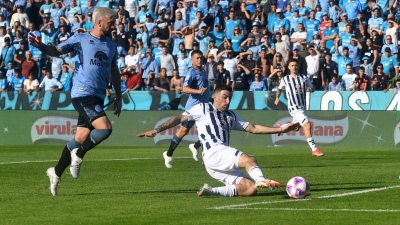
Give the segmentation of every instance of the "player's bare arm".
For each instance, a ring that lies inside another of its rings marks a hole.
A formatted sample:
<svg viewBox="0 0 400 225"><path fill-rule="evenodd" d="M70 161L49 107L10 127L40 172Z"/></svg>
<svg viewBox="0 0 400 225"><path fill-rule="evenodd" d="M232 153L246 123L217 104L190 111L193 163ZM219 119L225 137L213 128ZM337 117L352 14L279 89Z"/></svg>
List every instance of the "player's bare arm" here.
<svg viewBox="0 0 400 225"><path fill-rule="evenodd" d="M122 101L121 84L121 76L120 74L117 66L115 66L111 68L111 80L115 90L116 94L116 99L114 103L114 114L118 116L120 115L122 106Z"/></svg>
<svg viewBox="0 0 400 225"><path fill-rule="evenodd" d="M203 87L200 89L194 89L187 86L184 86L182 90L185 94L203 94L207 89L207 87Z"/></svg>
<svg viewBox="0 0 400 225"><path fill-rule="evenodd" d="M177 126L177 125L182 123L188 121L188 117L185 115L179 115L170 119L154 129L154 130L147 131L143 133L137 134L137 137L154 137L156 134L173 127Z"/></svg>
<svg viewBox="0 0 400 225"><path fill-rule="evenodd" d="M52 56L55 57L60 55L64 53L63 52L58 46L46 45L41 42L41 38L36 36L32 33L30 33L30 37L28 38L29 44L30 44L36 47L42 52L46 55Z"/></svg>
<svg viewBox="0 0 400 225"><path fill-rule="evenodd" d="M298 123L289 123L285 126L277 127L269 127L262 125L252 124L250 123L245 130L250 133L257 134L269 134L282 133L286 133L296 129L301 125Z"/></svg>
<svg viewBox="0 0 400 225"><path fill-rule="evenodd" d="M276 104L274 105L278 105L279 101L280 101L279 98L281 94L281 89L278 88L276 92L276 98L274 103Z"/></svg>

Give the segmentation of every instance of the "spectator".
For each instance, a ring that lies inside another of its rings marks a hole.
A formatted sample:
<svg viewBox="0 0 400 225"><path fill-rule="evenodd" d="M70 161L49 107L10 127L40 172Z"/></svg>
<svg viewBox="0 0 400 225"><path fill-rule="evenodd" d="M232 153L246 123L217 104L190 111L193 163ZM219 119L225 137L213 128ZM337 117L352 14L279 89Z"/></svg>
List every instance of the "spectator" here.
<svg viewBox="0 0 400 225"><path fill-rule="evenodd" d="M150 91L155 90L154 88L154 84L158 73L151 71L149 71L145 84L146 85L145 90Z"/></svg>
<svg viewBox="0 0 400 225"><path fill-rule="evenodd" d="M355 79L354 82L353 88L353 92L357 90L359 91L363 91L364 92L370 89L369 84L370 84L370 80L368 76L365 74L365 70L364 67L360 67L358 70L358 74Z"/></svg>
<svg viewBox="0 0 400 225"><path fill-rule="evenodd" d="M313 38L314 33L318 33L320 28L320 21L315 19L315 10L311 10L309 14L309 19L306 20L305 23L304 22L307 32L307 42L310 42Z"/></svg>
<svg viewBox="0 0 400 225"><path fill-rule="evenodd" d="M382 54L380 62L383 66L383 72L384 74L397 77L399 73L398 67L399 67L397 58L393 55L391 53L391 49L390 47L386 47L384 51L384 54Z"/></svg>
<svg viewBox="0 0 400 225"><path fill-rule="evenodd" d="M145 54L147 50L145 46L143 45L143 41L140 39L139 38L136 42L136 50L135 54L139 56L141 60L142 59L145 57Z"/></svg>
<svg viewBox="0 0 400 225"><path fill-rule="evenodd" d="M163 69L164 67L166 71L165 70L168 80L170 81L172 77L172 73L175 68L176 70L176 65L174 60L171 54L170 55L166 46L163 46L162 49L162 54L160 57L160 65Z"/></svg>
<svg viewBox="0 0 400 225"><path fill-rule="evenodd" d="M352 36L351 40L351 44L348 46L349 50L349 57L353 62L354 71L358 71L358 69L361 64L361 59L360 61L361 55L361 51L363 47L361 43L357 40L355 36Z"/></svg>
<svg viewBox="0 0 400 225"><path fill-rule="evenodd" d="M4 40L5 44L1 51L1 63L2 65L0 69L4 71L5 72L8 68L8 63L11 62L12 64L13 60L13 57L16 51L14 46L12 45L11 44L11 40L9 37L5 37Z"/></svg>
<svg viewBox="0 0 400 225"><path fill-rule="evenodd" d="M359 13L362 9L361 10L361 5L359 1L352 0L348 0L348 2L343 6L344 12L345 13L348 15L348 18L350 21L351 22L357 19L358 11Z"/></svg>
<svg viewBox="0 0 400 225"><path fill-rule="evenodd" d="M397 42L395 45L392 41L392 39L391 35L386 35L385 39L385 43L382 47L381 54L384 54L385 53L387 48L389 48L391 53L392 54L393 54L396 59L398 56L398 47Z"/></svg>
<svg viewBox="0 0 400 225"><path fill-rule="evenodd" d="M56 43L57 37L59 33L57 29L56 30L54 24L51 20L49 23L43 25L40 31L43 35L42 38L44 44L48 45L48 44L52 45L56 45Z"/></svg>
<svg viewBox="0 0 400 225"><path fill-rule="evenodd" d="M142 81L142 77L140 73L138 73L134 64L123 69L121 74L127 76L126 79L126 87L129 91L132 90L141 90ZM121 91L123 91L122 89Z"/></svg>
<svg viewBox="0 0 400 225"><path fill-rule="evenodd" d="M38 91L39 87L39 83L37 79L35 79L33 74L31 71L28 75L28 79L25 79L24 82L24 92L28 94L30 94L35 91Z"/></svg>
<svg viewBox="0 0 400 225"><path fill-rule="evenodd" d="M81 15L82 11L80 7L76 4L76 0L70 0L70 4L66 12L66 17L70 24L73 24L74 22L74 18L76 14Z"/></svg>
<svg viewBox="0 0 400 225"><path fill-rule="evenodd" d="M173 30L180 30L184 27L188 25L186 21L182 16L182 12L178 11L176 13L176 18L174 23L173 24ZM180 3L181 5L183 4L178 2L178 6Z"/></svg>
<svg viewBox="0 0 400 225"><path fill-rule="evenodd" d="M181 50L179 54L180 54L180 57L178 57L177 64L179 74L182 74L182 76L186 76L188 70L191 66L192 65L192 61L186 56L186 52L185 50Z"/></svg>
<svg viewBox="0 0 400 225"><path fill-rule="evenodd" d="M344 89L343 85L341 81L338 81L338 80L337 76L333 76L331 79L331 81L328 86L328 91L343 91Z"/></svg>
<svg viewBox="0 0 400 225"><path fill-rule="evenodd" d="M62 91L66 92L71 91L72 83L72 76L74 72L74 67L68 64L69 63L64 63L62 66L62 68L60 78L60 82L62 85Z"/></svg>
<svg viewBox="0 0 400 225"><path fill-rule="evenodd" d="M283 58L281 59L287 61L289 59L289 55L290 47L286 42L282 41L282 34L279 32L278 31L275 35L276 41L275 45L275 49L276 53L280 53L280 54Z"/></svg>
<svg viewBox="0 0 400 225"><path fill-rule="evenodd" d="M80 4L81 10L84 16L86 21L88 21L89 17L87 16L91 15L89 16L93 15L94 9L96 8L93 3L94 3L95 0L90 0L84 1L86 0L80 0L83 4L83 2L87 2L87 5L84 5ZM91 19L93 19L92 17Z"/></svg>
<svg viewBox="0 0 400 225"><path fill-rule="evenodd" d="M179 94L181 94L183 89L183 77L180 77L179 71L175 69L173 72L173 76L170 83L170 91L174 91L178 93Z"/></svg>
<svg viewBox="0 0 400 225"><path fill-rule="evenodd" d="M11 83L12 80L14 76L14 67L13 63L8 63L8 68L6 74L7 83Z"/></svg>
<svg viewBox="0 0 400 225"><path fill-rule="evenodd" d="M305 58L307 65L307 76L311 81L315 89L317 90L321 89L322 85L321 83L320 68L319 69L320 64L319 60L321 56L321 55L314 46L310 46L308 47L309 55Z"/></svg>
<svg viewBox="0 0 400 225"><path fill-rule="evenodd" d="M218 46L225 40L227 36L226 35L221 29L221 25L219 24L215 24L214 26L214 30L210 32L210 37L215 40L215 45Z"/></svg>
<svg viewBox="0 0 400 225"><path fill-rule="evenodd" d="M30 22L28 17L26 13L24 13L24 9L23 6L19 5L17 6L16 7L16 12L12 15L11 19L10 24L14 24L15 21L19 21L22 27L23 26L24 28L28 28Z"/></svg>
<svg viewBox="0 0 400 225"><path fill-rule="evenodd" d="M150 89L154 87L152 86L148 86L154 82L151 80L148 82L147 82L150 72L157 73L159 72L159 66L158 62L154 59L150 50L147 50L146 55L146 57L142 59L142 90L152 90ZM152 76L152 78L153 80L155 76Z"/></svg>
<svg viewBox="0 0 400 225"><path fill-rule="evenodd" d="M0 69L0 92L7 92L8 84L7 80L4 76L3 72Z"/></svg>
<svg viewBox="0 0 400 225"><path fill-rule="evenodd" d="M379 63L377 67L377 73L373 75L372 79L371 80L371 90L374 91L380 91L387 92L388 88L389 90L391 86L389 76L383 73L383 64Z"/></svg>
<svg viewBox="0 0 400 225"><path fill-rule="evenodd" d="M148 43L149 36L146 30L144 29L146 29L146 25L144 24L139 24L138 27L139 27L139 31L136 35L136 41L137 41L141 40L140 41L146 45L143 47L147 47L147 43Z"/></svg>
<svg viewBox="0 0 400 225"><path fill-rule="evenodd" d="M216 78L213 89L214 89L218 86L224 85L229 86L231 82L231 76L229 71L225 69L223 61L218 61L217 65L217 69Z"/></svg>
<svg viewBox="0 0 400 225"><path fill-rule="evenodd" d="M252 91L267 91L267 87L266 87L264 82L261 81L262 74L261 76L260 72L256 72L254 76L254 81L251 83L250 88L249 90Z"/></svg>
<svg viewBox="0 0 400 225"><path fill-rule="evenodd" d="M368 56L365 56L362 58L363 64L360 65L360 68L364 68L365 74L370 78L372 78L373 71L373 67L371 63L369 63L370 60Z"/></svg>
<svg viewBox="0 0 400 225"><path fill-rule="evenodd" d="M307 64L304 57L299 54L300 48L300 46L299 45L295 45L293 48L292 53L292 57L290 57L289 62L292 59L296 60L297 62L298 73L301 74L307 74L307 68L306 66Z"/></svg>
<svg viewBox="0 0 400 225"><path fill-rule="evenodd" d="M321 79L322 87L324 87L326 91L327 89L328 91L329 83L332 79L335 76L337 80L338 72L338 68L337 63L331 60L332 56L330 53L327 53L324 60L321 75Z"/></svg>
<svg viewBox="0 0 400 225"><path fill-rule="evenodd" d="M298 50L298 54L304 58L308 55L307 44L306 42L301 42L301 43Z"/></svg>
<svg viewBox="0 0 400 225"><path fill-rule="evenodd" d="M161 91L164 93L167 93L169 91L170 85L170 81L167 77L167 69L162 67L160 71L160 73L158 73L159 77L154 81L154 90Z"/></svg>
<svg viewBox="0 0 400 225"><path fill-rule="evenodd" d="M343 74L341 81L342 79L344 86L345 90L349 91L353 91L354 89L355 84L354 82L357 76L357 75L352 72L352 66L351 64L347 64L346 67L346 72L347 73Z"/></svg>
<svg viewBox="0 0 400 225"><path fill-rule="evenodd" d="M279 86L280 80L282 79L283 75L283 70L280 68L278 68L274 70L274 72L269 75L267 82L268 82L268 86L270 91L277 91L277 90Z"/></svg>
<svg viewBox="0 0 400 225"><path fill-rule="evenodd" d="M118 14L118 17L116 21L116 25L119 27L120 24L123 25L123 30L126 32L128 32L131 25L130 19L127 15L128 13L123 9L121 10L119 10L117 14ZM122 30L120 29L118 29L118 33L119 32Z"/></svg>
<svg viewBox="0 0 400 225"><path fill-rule="evenodd" d="M363 48L364 56L369 58L369 63L370 61L372 66L374 69L377 63L378 55L378 50L374 47L372 42L370 38L366 39L366 46L367 47ZM370 77L372 77L371 75Z"/></svg>
<svg viewBox="0 0 400 225"><path fill-rule="evenodd" d="M400 89L400 80L398 79L397 78L395 85L396 85L393 89L394 93L397 94L399 93Z"/></svg>
<svg viewBox="0 0 400 225"><path fill-rule="evenodd" d="M25 54L25 61L22 62L21 66L22 70L21 71L21 75L26 78L27 78L29 73L31 72L35 72L35 62L32 58L32 55L30 51L26 51ZM40 76L39 78L36 79L40 79Z"/></svg>
<svg viewBox="0 0 400 225"><path fill-rule="evenodd" d="M14 71L14 76L11 81L9 86L9 90L12 91L17 91L18 93L22 93L24 86L25 77L21 76L19 68L15 68Z"/></svg>
<svg viewBox="0 0 400 225"><path fill-rule="evenodd" d="M86 21L84 22L82 26L84 30L84 31L88 32L92 30L94 26L94 24L92 18L92 12L88 12L86 16L85 17Z"/></svg>
<svg viewBox="0 0 400 225"><path fill-rule="evenodd" d="M63 87L61 83L56 79L52 77L51 70L47 69L49 70L46 70L45 76L43 80L42 81L39 86L40 90L49 91L53 93L54 92L62 89Z"/></svg>
<svg viewBox="0 0 400 225"><path fill-rule="evenodd" d="M292 33L300 31L299 30L299 25L302 24L304 26L305 21L304 18L299 15L299 8L298 10L297 8L292 11L294 12L290 12L288 13L292 13L292 17L290 17L289 22L291 29ZM308 37L305 37L305 41L307 38Z"/></svg>
<svg viewBox="0 0 400 225"><path fill-rule="evenodd" d="M44 5L43 3L40 7L39 14L41 17L44 17L44 14L50 14L52 9L54 8L54 4L50 1L52 0L44 0Z"/></svg>
<svg viewBox="0 0 400 225"><path fill-rule="evenodd" d="M55 4L54 3L54 8L51 9L50 16L51 17L54 24L54 26L57 30L59 27L60 21L59 21L61 16L65 16L66 5L65 5L63 1L59 0L57 0Z"/></svg>
<svg viewBox="0 0 400 225"><path fill-rule="evenodd" d="M135 20L136 20L136 24L145 23L146 21L146 17L150 17L154 20L157 19L156 15L154 14L152 10L148 9L147 4L145 1L142 1L141 6L141 10L137 12Z"/></svg>
<svg viewBox="0 0 400 225"><path fill-rule="evenodd" d="M64 61L61 56L57 56L59 57L51 57L51 70L54 78L59 79L59 77L62 71L62 67L64 63Z"/></svg>
<svg viewBox="0 0 400 225"><path fill-rule="evenodd" d="M258 23L260 25L265 25L267 15L266 17L266 15L262 7L263 6L259 4L258 3L255 11L251 16L251 21L254 21L253 26L253 31L254 29L254 23Z"/></svg>
<svg viewBox="0 0 400 225"><path fill-rule="evenodd" d="M141 70L141 59L139 55L135 54L136 52L136 47L133 45L132 45L129 47L128 54L125 58L125 63L127 67L131 67L129 66L134 65L136 70L135 72L140 72Z"/></svg>
<svg viewBox="0 0 400 225"><path fill-rule="evenodd" d="M22 37L21 31L17 30L16 29L15 35L13 35L14 37L12 41L12 45L14 46L16 50L20 49L20 43L22 40L26 40Z"/></svg>
<svg viewBox="0 0 400 225"><path fill-rule="evenodd" d="M211 54L211 53L207 55L207 59L208 59L204 66L204 71L208 79L208 89L211 91L215 90L214 89L214 85L216 81L217 75L217 63L215 60L214 54ZM178 60L178 67L180 71L181 67Z"/></svg>
<svg viewBox="0 0 400 225"><path fill-rule="evenodd" d="M234 73L234 78L232 82L232 89L236 91L248 91L249 89L251 71L243 65L241 64L237 64L237 70L235 74Z"/></svg>
<svg viewBox="0 0 400 225"><path fill-rule="evenodd" d="M127 50L128 49L133 45L132 37L131 37L130 33L126 32L124 26L125 25L121 23L119 24L118 25L118 31L116 36L117 40L117 45L122 47L123 48ZM129 55L129 50L128 53Z"/></svg>
<svg viewBox="0 0 400 225"><path fill-rule="evenodd" d="M65 41L71 36L69 32L67 30L67 25L63 23L62 22L59 26L59 30L60 32L57 37L57 43L61 43ZM62 19L66 17L61 17Z"/></svg>
<svg viewBox="0 0 400 225"><path fill-rule="evenodd" d="M307 33L304 29L304 25L303 23L299 23L297 26L297 27L296 31L292 33L290 40L293 45L300 45L302 42L306 42L307 38Z"/></svg>
<svg viewBox="0 0 400 225"><path fill-rule="evenodd" d="M274 21L273 20L273 25L271 30L269 31L273 34L275 34L280 31L279 30L280 27L284 27L284 28L288 34L290 26L290 25L288 20L282 17L282 11L279 7L276 11L276 17Z"/></svg>
<svg viewBox="0 0 400 225"><path fill-rule="evenodd" d="M338 75L339 81L341 81L341 77L346 73L346 65L350 64L351 68L353 64L353 63L352 59L349 56L349 51L348 47L343 47L342 51L342 55L339 51L338 45L339 39L340 38L336 38L335 48L338 61Z"/></svg>
<svg viewBox="0 0 400 225"><path fill-rule="evenodd" d="M1 27L5 27L7 29L5 30L10 30L11 28L10 29L10 24L8 20L4 18L6 17L4 15L1 11L0 14L0 25Z"/></svg>

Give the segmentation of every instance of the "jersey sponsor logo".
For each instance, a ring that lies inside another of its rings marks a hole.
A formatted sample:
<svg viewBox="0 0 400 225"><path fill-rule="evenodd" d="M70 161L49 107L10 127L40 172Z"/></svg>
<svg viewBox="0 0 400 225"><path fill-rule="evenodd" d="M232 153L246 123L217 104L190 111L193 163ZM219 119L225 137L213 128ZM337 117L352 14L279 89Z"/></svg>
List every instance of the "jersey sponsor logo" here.
<svg viewBox="0 0 400 225"><path fill-rule="evenodd" d="M89 43L90 44L94 44L94 40L90 40Z"/></svg>
<svg viewBox="0 0 400 225"><path fill-rule="evenodd" d="M104 67L108 67L110 65L107 61L108 57L107 57L106 53L105 53L101 51L97 51L95 54L93 59L90 59L90 65L92 65Z"/></svg>

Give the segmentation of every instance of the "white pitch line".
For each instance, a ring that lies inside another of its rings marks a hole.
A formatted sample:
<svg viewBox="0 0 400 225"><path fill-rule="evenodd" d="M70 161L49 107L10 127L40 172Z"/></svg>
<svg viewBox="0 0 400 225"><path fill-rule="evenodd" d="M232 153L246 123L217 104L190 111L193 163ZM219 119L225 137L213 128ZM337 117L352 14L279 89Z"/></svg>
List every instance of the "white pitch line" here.
<svg viewBox="0 0 400 225"><path fill-rule="evenodd" d="M352 192L339 194L323 196L319 197L302 199L295 199L297 200L291 199L286 200L272 201L258 202L243 204L236 204L224 206L220 206L209 208L210 209L235 209L238 207L246 207L256 205L273 204L277 203L292 202L305 201L315 199L319 199L334 198L348 196L362 194L372 192L381 191L396 188L400 188L400 184L395 186L391 186L379 188L367 189L365 190Z"/></svg>
<svg viewBox="0 0 400 225"><path fill-rule="evenodd" d="M339 209L315 208L317 209L306 208L302 209L296 208L228 208L226 209L235 210L263 210L282 211L334 211L353 212L400 212L400 210L382 209Z"/></svg>
<svg viewBox="0 0 400 225"><path fill-rule="evenodd" d="M91 162L108 161L121 161L146 160L155 160L162 159L161 157L159 158L133 158L115 159L99 159L85 160L85 162ZM0 162L0 165L19 164L36 163L38 163L57 162L59 160L36 160L32 161L24 161L6 162ZM182 159L188 159L193 157L175 157L173 158Z"/></svg>

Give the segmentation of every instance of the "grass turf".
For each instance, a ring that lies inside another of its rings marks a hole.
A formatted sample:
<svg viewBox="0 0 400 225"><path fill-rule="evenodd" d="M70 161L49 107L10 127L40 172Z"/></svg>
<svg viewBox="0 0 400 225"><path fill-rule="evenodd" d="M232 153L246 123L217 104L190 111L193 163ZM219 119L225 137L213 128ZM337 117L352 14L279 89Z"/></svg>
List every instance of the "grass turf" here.
<svg viewBox="0 0 400 225"><path fill-rule="evenodd" d="M190 151L182 145L176 150L172 169L165 169L162 153L165 149L156 147L124 147L98 147L87 154L82 165L81 176L76 180L71 177L67 168L59 188L59 196L52 197L48 188L49 182L45 174L47 168L55 165L61 153L62 146L3 146L0 152L0 167L2 172L0 186L0 224L234 224L399 224L400 209L399 149L391 148L346 148L326 146L322 148L326 156L319 158L312 157L308 147L283 147L279 148L257 147L249 147L239 148L257 159L266 177L280 181L283 187L275 191L263 190L257 196L232 198L220 197L197 197L196 192L203 183L208 183L212 186L222 185L208 176L200 162L195 162L191 157ZM286 194L284 187L287 181L294 176L302 176L308 179L311 185L311 194L303 201L291 200ZM354 194L361 191L394 186L398 187L383 190ZM354 195L338 197L337 194L353 193ZM333 198L318 198L331 195Z"/></svg>

